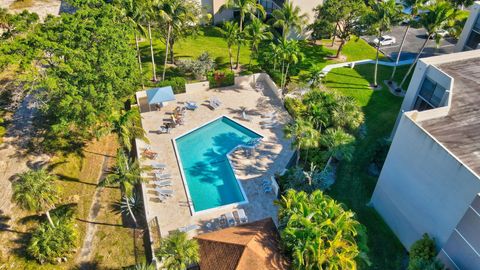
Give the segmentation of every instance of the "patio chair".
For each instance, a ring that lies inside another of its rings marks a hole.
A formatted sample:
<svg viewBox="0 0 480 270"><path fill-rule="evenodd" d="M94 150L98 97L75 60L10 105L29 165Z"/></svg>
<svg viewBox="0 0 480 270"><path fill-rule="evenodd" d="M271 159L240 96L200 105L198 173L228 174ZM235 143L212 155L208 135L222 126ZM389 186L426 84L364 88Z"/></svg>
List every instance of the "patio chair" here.
<svg viewBox="0 0 480 270"><path fill-rule="evenodd" d="M262 115L261 117L264 118L273 118L275 116L276 112L275 111L271 111L263 114Z"/></svg>
<svg viewBox="0 0 480 270"><path fill-rule="evenodd" d="M157 180L152 182L154 183L154 184L159 187L163 187L170 186L172 185L172 181L168 180L163 180L159 181Z"/></svg>
<svg viewBox="0 0 480 270"><path fill-rule="evenodd" d="M172 178L171 174L157 173L155 173L155 177L157 181L160 180L165 180L170 179Z"/></svg>
<svg viewBox="0 0 480 270"><path fill-rule="evenodd" d="M198 108L198 104L197 106L196 102L190 101L188 102L186 102L185 108L189 110L192 110L193 111L197 109Z"/></svg>
<svg viewBox="0 0 480 270"><path fill-rule="evenodd" d="M220 103L216 101L218 101L219 100L211 99L209 101L209 106L214 110L220 107Z"/></svg>
<svg viewBox="0 0 480 270"><path fill-rule="evenodd" d="M158 153L152 151L147 149L146 149L142 152L142 156L152 160L157 158L158 157Z"/></svg>
<svg viewBox="0 0 480 270"><path fill-rule="evenodd" d="M230 212L229 212L225 213L225 214L228 224L228 226L235 226L236 224L235 218L234 217L232 213Z"/></svg>
<svg viewBox="0 0 480 270"><path fill-rule="evenodd" d="M155 190L159 193L160 196L165 197L171 197L173 194L173 190L165 189L156 188Z"/></svg>
<svg viewBox="0 0 480 270"><path fill-rule="evenodd" d="M244 209L238 209L238 213L239 219L241 224L246 223L248 222L248 218L245 213Z"/></svg>
<svg viewBox="0 0 480 270"><path fill-rule="evenodd" d="M161 126L159 130L159 133L162 134L166 134L170 133L170 128L166 126Z"/></svg>
<svg viewBox="0 0 480 270"><path fill-rule="evenodd" d="M242 119L247 121L251 121L252 119L252 117L248 115L247 114L245 111L242 111Z"/></svg>
<svg viewBox="0 0 480 270"><path fill-rule="evenodd" d="M189 225L184 227L180 227L179 230L181 232L187 233L189 232L200 228L200 226L196 224L191 224L193 225Z"/></svg>
<svg viewBox="0 0 480 270"><path fill-rule="evenodd" d="M153 168L151 169L158 170L162 170L166 168L166 165L162 163L155 162L150 165Z"/></svg>

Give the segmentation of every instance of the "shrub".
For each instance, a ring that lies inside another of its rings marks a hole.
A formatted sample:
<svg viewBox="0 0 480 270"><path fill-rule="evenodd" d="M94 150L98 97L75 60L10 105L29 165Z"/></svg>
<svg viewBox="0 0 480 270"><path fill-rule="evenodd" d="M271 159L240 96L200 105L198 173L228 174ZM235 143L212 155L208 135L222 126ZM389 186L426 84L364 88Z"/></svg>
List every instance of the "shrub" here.
<svg viewBox="0 0 480 270"><path fill-rule="evenodd" d="M215 61L211 57L208 52L203 52L198 58L194 60L190 59L181 60L177 61L177 65L182 72L188 73L192 73L197 80L204 80L208 72L215 68Z"/></svg>
<svg viewBox="0 0 480 270"><path fill-rule="evenodd" d="M304 111L305 111L306 107L302 102L300 99L292 98L286 98L284 104L285 107L290 114L291 115L295 118L297 118L301 116Z"/></svg>
<svg viewBox="0 0 480 270"><path fill-rule="evenodd" d="M168 80L162 81L158 83L158 87L172 86L170 87L172 87L175 94L184 93L185 93L186 90L185 85L187 83L185 79L182 77L173 77Z"/></svg>
<svg viewBox="0 0 480 270"><path fill-rule="evenodd" d="M235 81L235 79L234 72L229 70L223 71L217 71L219 70L208 73L208 80L210 84L210 88L216 88L229 86L234 85Z"/></svg>
<svg viewBox="0 0 480 270"><path fill-rule="evenodd" d="M75 252L75 249L77 241L77 232L74 223L72 219L63 218L56 222L56 228L47 223L42 223L33 233L27 248L27 253L41 263L49 262L54 264L59 263L62 259Z"/></svg>
<svg viewBox="0 0 480 270"><path fill-rule="evenodd" d="M444 269L443 265L435 259L437 253L435 245L435 240L429 237L429 235L425 233L422 238L413 243L410 249L409 258L408 270L423 270L427 269L432 270L439 270Z"/></svg>

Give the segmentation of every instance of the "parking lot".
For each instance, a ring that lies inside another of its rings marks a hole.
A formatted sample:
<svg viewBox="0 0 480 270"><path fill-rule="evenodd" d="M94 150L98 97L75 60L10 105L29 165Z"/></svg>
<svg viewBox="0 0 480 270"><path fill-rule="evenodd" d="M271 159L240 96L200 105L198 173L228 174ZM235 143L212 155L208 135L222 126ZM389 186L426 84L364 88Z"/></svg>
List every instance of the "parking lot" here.
<svg viewBox="0 0 480 270"><path fill-rule="evenodd" d="M426 37L426 30L422 28L414 29L416 28L410 28L409 32L405 41L401 56L401 60L407 60L405 59L415 58L418 52L425 41ZM456 39L446 37L442 39L438 48L437 47L434 39L428 41L427 45L421 57L425 57L449 53L453 52L454 47L456 43ZM387 56L392 59L396 59L397 55L405 30L405 26L397 26L390 32L385 34L396 38L396 43L388 46L381 46L381 51ZM371 44L375 38L374 36L364 36L362 38Z"/></svg>

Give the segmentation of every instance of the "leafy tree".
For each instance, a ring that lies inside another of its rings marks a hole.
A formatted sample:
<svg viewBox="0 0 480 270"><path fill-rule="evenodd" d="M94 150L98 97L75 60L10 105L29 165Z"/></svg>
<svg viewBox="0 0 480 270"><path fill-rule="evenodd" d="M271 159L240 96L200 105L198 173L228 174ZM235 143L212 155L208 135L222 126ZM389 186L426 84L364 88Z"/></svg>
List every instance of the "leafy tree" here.
<svg viewBox="0 0 480 270"><path fill-rule="evenodd" d="M50 210L54 208L55 204L58 200L58 190L55 184L55 177L51 175L44 169L40 169L38 170L32 170L19 174L17 180L13 182L13 200L21 207L26 210L40 212L45 212L50 225L55 228L55 225L50 215Z"/></svg>
<svg viewBox="0 0 480 270"><path fill-rule="evenodd" d="M340 38L341 42L337 50L336 57L339 57L344 45L350 38L353 34L358 34L363 27L362 20L367 11L367 8L364 0L325 0L322 6L316 8L316 12L317 16L314 24L323 25L329 25L328 29L334 29L333 39L333 43L336 37ZM321 36L324 32L324 28L312 27L310 28L315 31L312 34Z"/></svg>
<svg viewBox="0 0 480 270"><path fill-rule="evenodd" d="M454 9L450 3L446 1L438 1L434 3L425 7L426 11L420 15L420 24L425 28L427 32L427 36L414 61L410 66L404 78L401 82L396 91L401 91L403 85L406 81L414 67L418 61L426 46L428 41L434 36L437 44L440 42L441 36L437 35L439 31L446 28L453 27L457 18L456 17L457 15Z"/></svg>
<svg viewBox="0 0 480 270"><path fill-rule="evenodd" d="M369 20L375 30L377 37L378 41L376 45L376 57L374 75L374 82L373 86L378 88L377 76L378 78L378 67L379 55L380 43L382 35L386 32L390 30L392 26L396 24L401 16L403 7L394 0L388 0L384 1L378 1L372 6L373 12L371 12Z"/></svg>
<svg viewBox="0 0 480 270"><path fill-rule="evenodd" d="M233 70L233 61L232 48L236 43L238 39L238 35L240 35L240 31L237 23L228 21L224 23L223 27L224 31L223 32L224 37L226 40L228 48L230 61L230 69Z"/></svg>
<svg viewBox="0 0 480 270"><path fill-rule="evenodd" d="M1 36L0 34L1 39L11 39L17 35L26 32L38 24L39 18L36 13L30 13L29 11L25 10L17 14L11 14L8 10L4 8L0 8L0 29L3 30Z"/></svg>
<svg viewBox="0 0 480 270"><path fill-rule="evenodd" d="M105 186L109 185L118 184L124 196L128 198L132 197L134 190L134 186L140 183L145 180L141 176L142 169L140 167L138 161L129 159L123 150L119 149L116 156L116 165L108 176L104 180L99 183L100 186ZM135 226L139 226L137 220L130 204L130 200L126 199L125 202L127 209L135 224Z"/></svg>
<svg viewBox="0 0 480 270"><path fill-rule="evenodd" d="M200 10L198 2L191 0L159 0L156 4L161 29L164 29L164 35L166 47L162 80L165 80L165 76L169 52L171 52L171 61L174 65L174 58L173 47L175 43L174 41L189 32L186 30L194 27L199 22Z"/></svg>
<svg viewBox="0 0 480 270"><path fill-rule="evenodd" d="M145 132L141 125L141 117L138 109L132 109L121 113L113 122L113 131L118 135L120 144L124 147L130 152L132 149L132 143L134 139L138 138L148 142Z"/></svg>
<svg viewBox="0 0 480 270"><path fill-rule="evenodd" d="M37 85L41 111L47 116L48 134L57 141L67 137L67 147L74 139L76 142L91 138L103 129L110 129L112 117L123 107L123 102L135 92L139 74L135 57L135 51L124 37L131 34L131 28L127 25L118 23L119 12L111 5L106 4L100 8L83 8L72 14L63 14L59 17L49 17L42 26L32 36L31 44L43 52L39 61L44 67L42 71L43 75ZM33 78L34 84L39 78Z"/></svg>
<svg viewBox="0 0 480 270"><path fill-rule="evenodd" d="M436 255L437 253L435 244L435 240L425 233L422 238L414 242L410 248L408 270L443 270L444 268L443 264L436 260Z"/></svg>
<svg viewBox="0 0 480 270"><path fill-rule="evenodd" d="M292 40L282 39L278 45L280 54L279 57L281 60L282 64L281 68L282 76L281 88L283 89L286 87L290 66L298 63L303 56L300 50L299 44L297 40Z"/></svg>
<svg viewBox="0 0 480 270"><path fill-rule="evenodd" d="M73 220L64 218L57 221L54 227L46 223L41 224L33 233L27 247L27 253L41 263L48 262L56 264L62 258L66 257L70 254L75 252L75 248L78 240L78 234Z"/></svg>
<svg viewBox="0 0 480 270"><path fill-rule="evenodd" d="M319 137L319 132L313 128L313 125L309 122L301 119L297 119L292 123L286 125L284 129L285 137L288 139L293 139L292 147L295 147L297 153L296 162L297 167L300 159L300 149L308 149L309 147L313 147L317 145Z"/></svg>
<svg viewBox="0 0 480 270"><path fill-rule="evenodd" d="M321 145L327 148L327 154L329 157L325 168L329 167L330 164L333 158L337 160L345 160L350 161L353 156L354 148L353 144L356 139L351 135L339 128L335 129L331 128L327 129L321 138Z"/></svg>
<svg viewBox="0 0 480 270"><path fill-rule="evenodd" d="M258 53L258 48L261 42L265 40L271 39L273 36L271 32L269 30L267 25L263 23L260 19L256 18L254 18L251 22L246 28L246 31L251 44L251 53L250 60L249 64L251 65L252 59L254 53Z"/></svg>
<svg viewBox="0 0 480 270"><path fill-rule="evenodd" d="M405 30L399 49L394 67L389 81L393 81L394 78L396 73L398 62L399 64L404 43L408 34L410 28L414 19L418 16L420 8L425 5L428 0L405 0L402 2L405 7L410 9L411 13L407 17L409 20L405 29Z"/></svg>
<svg viewBox="0 0 480 270"><path fill-rule="evenodd" d="M177 232L170 233L168 237L161 239L160 247L156 254L161 260L164 268L170 270L183 270L192 264L196 263L200 260L199 253L199 246L197 241L193 239L189 240L186 233L175 231Z"/></svg>
<svg viewBox="0 0 480 270"><path fill-rule="evenodd" d="M281 9L275 9L272 13L273 19L272 19L274 27L278 27L282 29L282 38L286 39L291 30L296 30L299 34L302 30L302 26L306 25L307 19L307 15L301 13L301 9L297 6L294 6L292 2L284 2L284 3Z"/></svg>
<svg viewBox="0 0 480 270"><path fill-rule="evenodd" d="M357 269L357 260L362 260L368 263L366 244L365 227L355 220L353 212L344 210L343 206L318 190L309 195L303 191L299 192L289 189L276 203L279 207L279 226L281 230L282 243L292 259L292 269Z"/></svg>

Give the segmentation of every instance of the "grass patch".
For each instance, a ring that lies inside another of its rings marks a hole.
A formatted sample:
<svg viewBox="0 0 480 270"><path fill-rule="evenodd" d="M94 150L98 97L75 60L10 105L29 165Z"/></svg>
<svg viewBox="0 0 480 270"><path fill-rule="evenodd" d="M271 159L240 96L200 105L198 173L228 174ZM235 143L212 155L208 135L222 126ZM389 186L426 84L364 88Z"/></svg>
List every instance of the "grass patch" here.
<svg viewBox="0 0 480 270"><path fill-rule="evenodd" d="M368 165L373 161L373 147L378 139L389 136L400 108L402 99L391 94L383 83L390 75L393 69L389 67L379 66L379 81L383 86L382 90L372 91L369 86L373 79L373 73L374 65L357 65L354 69L346 68L333 69L326 77L326 87L334 89L345 95L354 97L365 113L367 130L366 136L362 139L358 139L353 160L349 162L342 162L338 169L336 182L328 194L344 204L355 212L360 222L367 227L368 242L370 250L369 256L373 264L371 269L401 269L406 252L399 241L377 212L373 208L366 206L369 202L377 181L377 177L370 176L367 172ZM396 80L403 78L409 66L399 67Z"/></svg>

